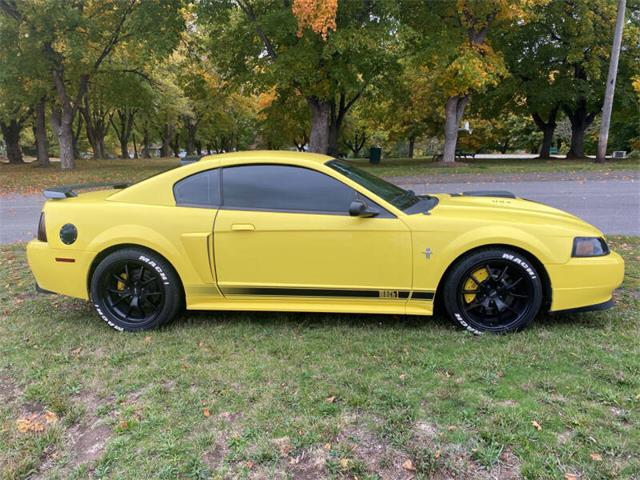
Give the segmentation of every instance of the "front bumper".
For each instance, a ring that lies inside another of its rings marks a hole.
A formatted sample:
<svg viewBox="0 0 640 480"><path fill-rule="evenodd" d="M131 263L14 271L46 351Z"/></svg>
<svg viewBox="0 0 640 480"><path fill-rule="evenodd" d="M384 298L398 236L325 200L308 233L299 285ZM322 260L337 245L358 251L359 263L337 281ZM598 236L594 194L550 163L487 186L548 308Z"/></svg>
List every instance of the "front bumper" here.
<svg viewBox="0 0 640 480"><path fill-rule="evenodd" d="M550 311L562 311L589 308L598 305L605 304L611 300L613 290L620 286L624 277L624 261L617 253L612 252L606 256L586 258L573 258L565 264L557 265L547 265L547 272L550 278L552 290L552 302Z"/></svg>
<svg viewBox="0 0 640 480"><path fill-rule="evenodd" d="M601 311L608 310L615 307L615 302L612 298L611 300L598 304L592 305L570 309L565 310L561 310L553 312L555 314L570 314L590 312L597 311Z"/></svg>
<svg viewBox="0 0 640 480"><path fill-rule="evenodd" d="M49 243L33 240L27 244L27 257L29 266L40 289L77 298L88 299L88 286L87 282L89 270L95 253L74 250L49 248Z"/></svg>

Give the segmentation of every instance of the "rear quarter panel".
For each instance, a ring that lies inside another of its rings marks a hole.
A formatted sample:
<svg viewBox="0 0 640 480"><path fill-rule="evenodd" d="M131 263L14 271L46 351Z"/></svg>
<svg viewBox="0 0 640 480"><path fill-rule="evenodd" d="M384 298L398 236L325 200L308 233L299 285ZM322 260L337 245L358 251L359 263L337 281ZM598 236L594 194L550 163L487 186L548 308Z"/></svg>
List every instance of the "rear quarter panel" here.
<svg viewBox="0 0 640 480"><path fill-rule="evenodd" d="M182 279L188 303L193 295L220 295L215 285L214 268L211 262L213 224L217 210L200 208L186 208L173 206L141 204L107 201L82 201L82 195L74 199L47 202L45 209L49 248L63 255L78 258L72 275L82 275L84 284L88 286L91 264L100 253L113 247L129 245L141 246L157 252L168 260ZM77 240L71 245L65 245L59 238L60 228L67 223L76 225L78 232Z"/></svg>

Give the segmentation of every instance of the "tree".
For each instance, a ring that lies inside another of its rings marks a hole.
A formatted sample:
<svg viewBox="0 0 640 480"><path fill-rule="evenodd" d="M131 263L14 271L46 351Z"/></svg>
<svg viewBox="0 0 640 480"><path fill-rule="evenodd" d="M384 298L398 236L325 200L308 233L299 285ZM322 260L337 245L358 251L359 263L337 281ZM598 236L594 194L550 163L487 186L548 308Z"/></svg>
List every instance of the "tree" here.
<svg viewBox="0 0 640 480"><path fill-rule="evenodd" d="M200 17L206 22L209 31L210 45L225 78L244 83L253 91L266 92L275 88L278 93L295 91L305 99L310 115L311 125L309 139L311 150L324 153L335 151L341 127L346 115L368 86L380 80L382 76L393 72L395 36L393 32L397 22L391 13L392 3L361 0L339 2L335 11L335 30L332 17L333 2L307 1L293 3L294 11L289 3L278 0L203 0Z"/></svg>
<svg viewBox="0 0 640 480"><path fill-rule="evenodd" d="M272 149L288 148L294 145L298 151L304 151L309 141L310 124L307 105L305 99L295 91L287 93L282 92L278 94L274 89L258 96L257 117L259 132L259 142L267 148Z"/></svg>
<svg viewBox="0 0 640 480"><path fill-rule="evenodd" d="M446 99L444 132L445 142L443 156L443 162L454 162L459 125L471 96L483 92L488 88L497 84L507 75L507 70L501 53L493 48L490 33L508 26L515 21L522 23L526 20L529 4L535 4L536 0L525 1L489 0L460 0L456 2L433 2L427 3L414 0L406 0L403 5L405 23L413 30L413 41L408 44L412 48L417 48L425 63L437 80L437 85Z"/></svg>
<svg viewBox="0 0 640 480"><path fill-rule="evenodd" d="M0 126L7 149L7 155L10 163L23 163L20 141L22 129L29 118L34 117L34 124L39 164L46 167L49 163L46 141L46 134L43 123L48 86L46 79L46 66L43 62L40 53L34 49L31 40L33 32L31 27L25 23L14 1L4 0L0 2L0 43L3 47L0 51Z"/></svg>
<svg viewBox="0 0 640 480"><path fill-rule="evenodd" d="M180 10L181 4L179 0L107 0L99 2L42 2L35 0L3 0L0 4L5 15L30 30L30 44L40 52L46 62L56 96L51 118L53 127L59 142L61 165L63 169L73 168L75 163L73 124L91 82L103 68L107 60L119 49L127 48L148 59L158 52L166 52L172 50L184 25Z"/></svg>
<svg viewBox="0 0 640 480"><path fill-rule="evenodd" d="M385 139L389 142L403 142L408 145L407 154L410 158L414 155L415 144L418 139L426 135L435 136L442 130L443 122L442 116L444 112L442 106L433 104L433 98L440 95L436 82L436 76L433 72L429 71L429 67L419 62L420 57L416 58L408 57L401 62L402 73L395 77L392 82L372 90L361 106L361 116L367 119L369 131L385 132Z"/></svg>

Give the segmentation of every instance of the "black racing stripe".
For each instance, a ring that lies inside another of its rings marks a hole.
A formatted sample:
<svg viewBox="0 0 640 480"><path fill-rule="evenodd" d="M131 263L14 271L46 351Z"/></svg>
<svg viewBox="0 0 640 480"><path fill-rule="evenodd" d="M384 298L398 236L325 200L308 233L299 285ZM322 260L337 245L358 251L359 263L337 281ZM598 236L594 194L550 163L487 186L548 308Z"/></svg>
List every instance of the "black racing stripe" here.
<svg viewBox="0 0 640 480"><path fill-rule="evenodd" d="M434 296L434 292L414 292L413 291L411 299L424 300L433 300Z"/></svg>
<svg viewBox="0 0 640 480"><path fill-rule="evenodd" d="M249 287L223 287L222 292L226 295L241 295L264 296L292 296L315 297L336 297L359 298L401 299L405 299L409 298L409 291L382 290L355 290L299 288Z"/></svg>

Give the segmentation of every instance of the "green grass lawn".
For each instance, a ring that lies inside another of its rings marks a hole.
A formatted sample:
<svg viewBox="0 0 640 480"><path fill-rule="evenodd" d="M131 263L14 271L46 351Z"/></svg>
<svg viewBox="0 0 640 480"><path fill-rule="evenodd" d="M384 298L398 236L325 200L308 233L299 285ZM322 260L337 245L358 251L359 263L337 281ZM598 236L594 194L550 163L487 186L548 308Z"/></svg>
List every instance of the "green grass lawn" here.
<svg viewBox="0 0 640 480"><path fill-rule="evenodd" d="M544 316L522 334L476 337L454 328L444 319L392 316L262 313L194 313L156 332L120 335L98 319L87 302L35 293L25 261L24 245L0 246L0 478L119 479L293 478L392 478L578 478L582 479L639 478L640 470L640 237L611 237L611 244L627 261L626 281L616 295L618 307L613 311L575 315Z"/></svg>
<svg viewBox="0 0 640 480"><path fill-rule="evenodd" d="M65 184L76 184L98 182L134 182L179 165L179 161L174 158L123 160L78 160L76 170L62 172L56 162L50 168L41 168L33 164L18 165L0 164L0 196L14 193L27 194L39 193L47 187ZM466 160L461 164L445 168L429 159L401 159L383 159L380 165L370 165L366 159L349 160L355 164L380 176L392 177L415 176L442 177L453 173L466 174L515 174L560 172L571 173L600 172L604 174L614 172L640 169L640 160L623 160L609 161L603 165L596 164L591 160L552 160L490 159Z"/></svg>
<svg viewBox="0 0 640 480"><path fill-rule="evenodd" d="M379 176L390 177L417 176L422 175L435 176L455 173L462 174L516 174L539 173L575 173L598 172L605 173L626 170L640 170L640 159L609 160L604 164L597 164L591 159L579 160L553 159L549 160L529 159L462 159L457 165L443 167L441 163L433 162L431 158L399 158L397 159L383 159L379 165L370 165L367 159L359 159L351 160L354 164L362 167Z"/></svg>

